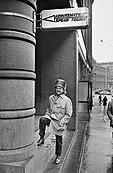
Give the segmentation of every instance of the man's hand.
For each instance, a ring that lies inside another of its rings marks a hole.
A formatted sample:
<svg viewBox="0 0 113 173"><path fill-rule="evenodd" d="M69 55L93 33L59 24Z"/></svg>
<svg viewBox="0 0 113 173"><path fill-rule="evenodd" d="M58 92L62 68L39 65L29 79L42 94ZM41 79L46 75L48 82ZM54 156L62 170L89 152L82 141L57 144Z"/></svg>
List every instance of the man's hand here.
<svg viewBox="0 0 113 173"><path fill-rule="evenodd" d="M60 121L60 125L63 126L66 124L64 120L64 119L63 117Z"/></svg>

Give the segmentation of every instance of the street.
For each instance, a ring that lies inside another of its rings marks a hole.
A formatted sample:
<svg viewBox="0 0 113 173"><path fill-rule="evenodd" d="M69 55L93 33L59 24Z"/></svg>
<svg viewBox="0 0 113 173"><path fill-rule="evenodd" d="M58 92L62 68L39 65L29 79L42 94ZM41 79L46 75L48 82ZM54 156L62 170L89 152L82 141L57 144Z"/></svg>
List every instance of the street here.
<svg viewBox="0 0 113 173"><path fill-rule="evenodd" d="M112 173L113 165L113 147L112 130L109 125L109 120L107 116L106 116L104 112L104 108L102 104L99 107L98 98L99 95L94 95L93 102L94 104L87 132L86 136L86 140L84 148L84 151L82 159L81 168L79 172L80 173ZM108 100L112 99L110 98L112 97L107 95ZM104 97L103 95L102 98Z"/></svg>

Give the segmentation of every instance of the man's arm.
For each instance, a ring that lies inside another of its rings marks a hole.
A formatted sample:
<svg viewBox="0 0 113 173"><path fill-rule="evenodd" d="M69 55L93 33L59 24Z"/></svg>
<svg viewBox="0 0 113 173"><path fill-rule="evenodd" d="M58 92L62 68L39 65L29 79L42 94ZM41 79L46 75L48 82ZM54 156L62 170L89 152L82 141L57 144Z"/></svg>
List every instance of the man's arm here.
<svg viewBox="0 0 113 173"><path fill-rule="evenodd" d="M72 103L70 99L66 102L65 112L65 116L61 119L61 124L67 124L69 121L72 115L73 110L72 105Z"/></svg>

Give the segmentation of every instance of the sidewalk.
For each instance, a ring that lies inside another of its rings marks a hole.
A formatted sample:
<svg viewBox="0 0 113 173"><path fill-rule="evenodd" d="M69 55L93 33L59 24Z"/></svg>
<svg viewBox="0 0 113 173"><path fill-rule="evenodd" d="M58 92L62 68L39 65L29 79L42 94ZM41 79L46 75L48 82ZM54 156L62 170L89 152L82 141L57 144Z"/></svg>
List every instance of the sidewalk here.
<svg viewBox="0 0 113 173"><path fill-rule="evenodd" d="M86 142L85 144L83 158L82 157L81 171L78 173L113 173L113 142L112 133L113 129L110 128L108 116L104 114L104 108L102 104L100 107L98 101L97 96L99 95L95 95L94 101L94 105L87 131L86 136ZM106 96L108 97L108 100L110 100L110 96Z"/></svg>
<svg viewBox="0 0 113 173"><path fill-rule="evenodd" d="M61 161L59 165L54 164L55 155L54 154L54 149L51 157L51 158L43 172L44 173L74 173L74 172L78 173L81 160L82 156L83 148L85 139L85 135L87 128L88 122L83 120L83 118L80 118L79 122L78 123L78 127L76 131L69 131L67 130L64 136L63 147ZM39 117L36 117L36 121L35 123L36 129L37 131L38 121ZM81 116L79 115L81 117L85 114L84 113L80 113L82 114ZM86 116L88 116L87 114Z"/></svg>

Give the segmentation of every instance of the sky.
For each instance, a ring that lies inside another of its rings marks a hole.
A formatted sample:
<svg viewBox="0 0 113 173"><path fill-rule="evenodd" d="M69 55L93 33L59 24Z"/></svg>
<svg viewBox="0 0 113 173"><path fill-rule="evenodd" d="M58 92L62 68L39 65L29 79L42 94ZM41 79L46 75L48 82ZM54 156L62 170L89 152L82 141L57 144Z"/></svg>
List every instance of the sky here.
<svg viewBox="0 0 113 173"><path fill-rule="evenodd" d="M92 38L93 48L92 46L93 52L93 57L96 61L100 63L101 62L108 62L112 61L113 63L113 0L94 0L92 12Z"/></svg>

